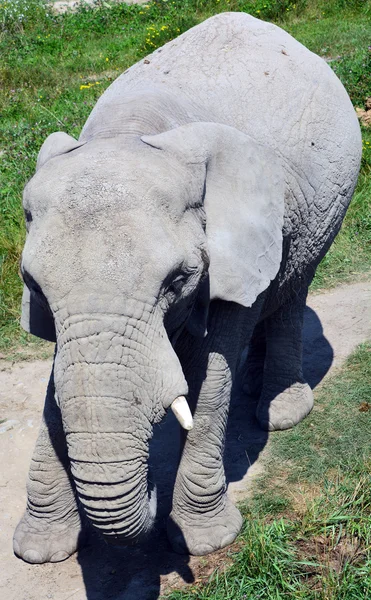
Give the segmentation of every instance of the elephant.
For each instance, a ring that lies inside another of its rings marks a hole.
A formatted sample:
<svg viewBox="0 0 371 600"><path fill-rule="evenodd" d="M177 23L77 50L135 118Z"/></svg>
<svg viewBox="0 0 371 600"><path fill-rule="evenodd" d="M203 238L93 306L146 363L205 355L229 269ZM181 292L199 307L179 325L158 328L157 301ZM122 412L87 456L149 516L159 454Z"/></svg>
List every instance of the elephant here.
<svg viewBox="0 0 371 600"><path fill-rule="evenodd" d="M361 155L360 127L348 95L330 67L280 28L244 13L218 13L178 37L128 69L112 83L95 105L77 141L65 132L53 132L41 146L34 175L25 187L23 201L27 233L21 261L24 284L21 324L26 331L57 344L41 427L31 464L27 487L27 508L14 534L14 553L31 564L66 560L83 541L85 519L111 544L133 544L145 538L152 528L156 512L156 487L148 477L149 442L154 428L171 406L184 431L167 532L174 551L202 556L230 544L240 532L242 516L227 495L222 455L232 386L241 370L257 400L256 418L263 430L285 430L300 422L313 408L313 394L302 372L302 324L307 293L316 269L337 234L356 185ZM248 346L250 351L245 362L240 359Z"/></svg>

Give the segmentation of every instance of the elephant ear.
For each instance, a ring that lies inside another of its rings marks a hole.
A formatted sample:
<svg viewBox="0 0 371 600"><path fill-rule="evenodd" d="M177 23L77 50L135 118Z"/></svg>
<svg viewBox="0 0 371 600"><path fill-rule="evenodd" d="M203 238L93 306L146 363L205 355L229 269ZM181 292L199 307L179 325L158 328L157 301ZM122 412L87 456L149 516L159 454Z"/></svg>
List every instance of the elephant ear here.
<svg viewBox="0 0 371 600"><path fill-rule="evenodd" d="M80 147L86 143L85 141L78 141L71 136L63 132L55 132L49 135L42 145L38 155L36 170L40 169L43 165L51 159L59 155L65 154Z"/></svg>
<svg viewBox="0 0 371 600"><path fill-rule="evenodd" d="M56 342L56 336L54 320L46 301L32 290L30 291L28 287L24 284L22 300L21 325L25 331L45 340L53 342Z"/></svg>
<svg viewBox="0 0 371 600"><path fill-rule="evenodd" d="M215 123L192 123L158 135L142 137L142 141L156 148L176 155L192 169L192 164L204 163L206 167L206 179L204 205L206 216L206 231L210 262L209 272L210 284L210 299L219 299L235 302L249 308L261 292L266 289L279 270L282 254L282 234L284 210L284 175L279 158L272 150L258 143L250 137L235 128Z"/></svg>
<svg viewBox="0 0 371 600"><path fill-rule="evenodd" d="M40 291L30 288L25 283L23 291L21 321L21 325L24 330L36 336L51 342L56 342L56 336L54 320L46 300ZM55 157L69 152L80 147L86 143L78 141L64 132L55 132L48 136L41 148L38 155L36 170L38 170L51 159Z"/></svg>

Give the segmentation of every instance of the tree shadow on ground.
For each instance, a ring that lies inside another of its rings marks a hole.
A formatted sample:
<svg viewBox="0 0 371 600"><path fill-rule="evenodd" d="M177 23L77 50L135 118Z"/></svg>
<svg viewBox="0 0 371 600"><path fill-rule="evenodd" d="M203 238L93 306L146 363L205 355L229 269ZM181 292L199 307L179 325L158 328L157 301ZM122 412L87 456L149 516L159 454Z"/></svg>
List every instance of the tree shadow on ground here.
<svg viewBox="0 0 371 600"><path fill-rule="evenodd" d="M178 555L172 551L166 536L166 520L171 508L171 501L180 449L180 429L171 413L161 424L156 426L150 450L151 471L157 484L158 502L158 514L154 531L146 542L132 547L116 547L108 546L97 533L91 531L88 545L79 551L78 560L81 567L88 600L155 600L159 598L162 578L167 575L167 584L171 585L171 574L178 573L183 581L191 584L194 580L194 575L190 566L190 557L186 555ZM236 385L233 394L226 443L225 466L228 483L240 481L256 461L267 442L268 433L260 429L255 418L256 401L243 395L240 385ZM333 361L333 349L324 336L321 323L315 312L307 306L304 319L304 375L312 388L316 387L327 373Z"/></svg>

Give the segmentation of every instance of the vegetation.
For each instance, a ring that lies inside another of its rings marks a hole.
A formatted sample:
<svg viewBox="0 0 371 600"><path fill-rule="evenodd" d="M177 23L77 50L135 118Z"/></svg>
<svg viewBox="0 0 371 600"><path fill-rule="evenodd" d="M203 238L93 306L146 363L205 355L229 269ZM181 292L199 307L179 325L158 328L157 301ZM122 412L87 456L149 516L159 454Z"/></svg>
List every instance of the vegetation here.
<svg viewBox="0 0 371 600"><path fill-rule="evenodd" d="M63 130L77 137L83 124L99 96L117 75L143 56L209 16L227 10L243 10L263 19L274 20L314 51L326 57L347 88L354 103L362 105L371 92L371 65L370 36L371 2L359 0L295 0L156 0L144 6L108 3L100 0L92 7L83 4L75 13L56 15L43 0L0 0L0 111L3 117L0 138L0 348L29 341L29 337L19 331L19 311L22 286L18 274L18 263L25 235L21 197L24 184L33 174L38 151L46 136L56 130ZM355 198L339 237L320 267L313 286L321 287L356 276L368 268L371 250L371 220L368 200L371 189L371 130L364 130L364 156L361 176Z"/></svg>
<svg viewBox="0 0 371 600"><path fill-rule="evenodd" d="M239 539L238 550L233 556L233 565L224 572L216 572L207 584L171 593L167 600L355 600L371 598L371 446L369 441L371 434L371 403L371 343L360 347L348 361L341 373L328 380L317 394L315 407L311 415L293 430L274 433L271 437L265 473L255 485L255 496L244 509L245 525Z"/></svg>

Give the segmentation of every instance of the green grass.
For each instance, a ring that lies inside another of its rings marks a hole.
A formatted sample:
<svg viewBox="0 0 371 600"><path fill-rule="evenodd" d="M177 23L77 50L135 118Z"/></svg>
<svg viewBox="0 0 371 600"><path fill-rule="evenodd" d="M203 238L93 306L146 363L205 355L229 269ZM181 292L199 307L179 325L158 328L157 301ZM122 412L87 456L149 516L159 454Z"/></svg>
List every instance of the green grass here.
<svg viewBox="0 0 371 600"><path fill-rule="evenodd" d="M274 449L274 469L277 473L278 463L284 471L286 463L295 463L297 467L290 467L290 481L294 483L299 482L303 478L314 483L323 477L328 469L337 469L339 464L344 471L351 471L363 455L371 457L371 344L362 345L356 354L349 359L343 373L327 382L318 394L315 406L309 418L291 430L275 436ZM359 410L362 402L370 402L370 410L364 413Z"/></svg>
<svg viewBox="0 0 371 600"><path fill-rule="evenodd" d="M371 93L371 1L313 0L258 0L254 1L232 0L158 0L143 7L99 3L93 8L82 8L75 14L53 15L46 11L42 0L0 0L0 111L1 115L0 154L0 351L15 345L29 343L29 337L20 332L18 321L22 286L18 274L18 263L25 235L21 199L23 186L33 173L38 151L44 139L53 131L63 130L77 137L97 99L117 75L157 47L211 15L228 10L244 10L264 19L276 21L311 49L324 56L333 58L331 65L345 84L355 104L362 104ZM341 232L319 269L313 287L327 287L339 281L353 279L370 268L371 211L370 207L371 131L364 130L364 156L361 175L356 195Z"/></svg>
<svg viewBox="0 0 371 600"><path fill-rule="evenodd" d="M316 394L315 408L309 417L291 431L273 433L264 474L255 484L255 494L243 509L245 524L237 545L238 552L231 550L233 565L225 571L217 571L206 584L171 593L168 600L258 600L284 600L289 599L322 600L368 600L371 596L371 404L367 413L360 411L371 399L371 343L361 346L349 360L341 372L326 382Z"/></svg>

